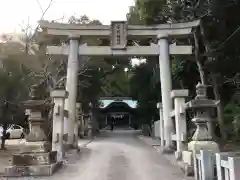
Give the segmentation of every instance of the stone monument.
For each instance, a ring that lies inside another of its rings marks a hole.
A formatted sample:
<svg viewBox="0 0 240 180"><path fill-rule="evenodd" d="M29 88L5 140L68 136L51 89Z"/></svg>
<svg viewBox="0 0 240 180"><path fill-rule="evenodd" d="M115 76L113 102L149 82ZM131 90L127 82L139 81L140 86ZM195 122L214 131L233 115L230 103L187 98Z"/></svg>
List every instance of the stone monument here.
<svg viewBox="0 0 240 180"><path fill-rule="evenodd" d="M31 90L31 94L30 95L31 99L22 103L29 111L29 121L31 125L30 133L26 136L26 142L22 145L21 149L21 153L17 154L13 154L12 162L12 166L6 167L5 170L5 176L50 176L59 166L57 159L57 151L51 151L51 143L47 142L47 137L44 132L43 125L44 121L43 114L47 107L51 109L52 105L49 101L41 100L37 94L37 90L38 86L34 85Z"/></svg>

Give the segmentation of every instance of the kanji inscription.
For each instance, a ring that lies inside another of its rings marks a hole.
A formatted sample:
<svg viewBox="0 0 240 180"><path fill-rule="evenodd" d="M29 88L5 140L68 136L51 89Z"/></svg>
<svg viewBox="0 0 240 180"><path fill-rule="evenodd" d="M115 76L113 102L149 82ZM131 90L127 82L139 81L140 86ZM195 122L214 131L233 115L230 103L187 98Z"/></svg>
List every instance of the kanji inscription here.
<svg viewBox="0 0 240 180"><path fill-rule="evenodd" d="M117 49L122 50L120 49L125 49L127 44L127 27L126 22L118 21L114 21L116 22L112 22L111 27L112 32L111 41L111 48L113 49Z"/></svg>

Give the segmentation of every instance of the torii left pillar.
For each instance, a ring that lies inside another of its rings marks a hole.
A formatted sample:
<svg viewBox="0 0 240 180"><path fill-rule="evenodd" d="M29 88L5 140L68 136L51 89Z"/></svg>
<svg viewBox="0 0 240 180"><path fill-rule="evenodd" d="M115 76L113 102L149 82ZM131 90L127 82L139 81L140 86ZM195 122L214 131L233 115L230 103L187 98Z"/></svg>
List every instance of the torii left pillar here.
<svg viewBox="0 0 240 180"><path fill-rule="evenodd" d="M78 72L78 68L79 62L78 64L79 45L79 41L80 37L72 36L68 38L70 39L69 43L69 51L68 58L67 73L66 86L66 90L69 94L68 98L66 100L65 104L65 108L68 112L68 118L66 132L68 134L67 139L67 144L70 148L74 146L74 127L76 120L76 108L77 88Z"/></svg>
<svg viewBox="0 0 240 180"><path fill-rule="evenodd" d="M167 152L172 152L171 145L172 147L172 139L171 137L173 128L173 124L170 116L172 107L172 101L171 97L172 83L171 73L170 56L169 49L168 34L160 34L158 37L158 43L160 50L159 60L160 70L161 90L162 100L164 128L164 133L165 145L164 152L169 153Z"/></svg>

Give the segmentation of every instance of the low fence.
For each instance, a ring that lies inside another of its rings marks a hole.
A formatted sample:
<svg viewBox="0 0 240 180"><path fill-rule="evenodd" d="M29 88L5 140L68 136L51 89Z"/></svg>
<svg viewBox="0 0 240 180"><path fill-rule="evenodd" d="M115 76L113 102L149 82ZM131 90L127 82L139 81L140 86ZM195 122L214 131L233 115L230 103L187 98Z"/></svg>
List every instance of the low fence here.
<svg viewBox="0 0 240 180"><path fill-rule="evenodd" d="M215 171L216 167L216 160L215 155L213 152L209 151L205 151L201 150L200 153L201 154L195 154L194 163L194 172L195 180L212 180L216 179L216 175Z"/></svg>
<svg viewBox="0 0 240 180"><path fill-rule="evenodd" d="M216 158L217 172L218 180L240 180L240 152L228 152L224 153L218 153L216 154Z"/></svg>
<svg viewBox="0 0 240 180"><path fill-rule="evenodd" d="M187 147L187 130L186 109L187 107L185 101L188 94L188 90L173 90L171 93L171 97L173 101L173 108L170 114L173 124L174 129L171 138L175 145L176 144L175 158L182 161L187 165L183 167L187 171L190 166L189 170L190 172L192 167L194 163L194 172L195 180L240 180L240 153L234 152L219 153L215 153L210 151L201 151L197 154L191 151L186 151ZM161 103L157 103L157 107L159 110L160 120L154 123L154 133L155 137L161 139L161 146L165 146L165 136L169 135L164 133L165 125L163 117L163 109ZM196 98L198 98L202 96L199 90L202 91L203 87L199 85ZM210 102L213 104L215 102Z"/></svg>
<svg viewBox="0 0 240 180"><path fill-rule="evenodd" d="M188 95L188 90L182 89L184 90L172 90L171 93L171 97L173 101L173 106L174 108L171 113L171 117L173 122L174 128L174 134L172 134L172 140L176 142L176 146L177 152L181 154L183 150L185 150L186 143L187 139L187 122L186 117L185 100Z"/></svg>
<svg viewBox="0 0 240 180"><path fill-rule="evenodd" d="M210 151L206 151L200 150L200 154L196 154L194 158L194 170L195 180L240 180L240 152L232 152L216 153L216 154Z"/></svg>
<svg viewBox="0 0 240 180"><path fill-rule="evenodd" d="M174 141L176 145L176 150L181 153L182 151L186 149L187 133L187 126L186 115L185 104L185 100L188 95L188 90L183 89L181 90L172 90L171 95L172 101L173 99L173 108L170 114L170 116L173 122L174 130L173 134L171 136L172 141ZM161 139L161 146L164 146L164 139L165 141L164 132L164 128L163 111L162 104L158 102L157 107L159 111L160 120L156 121L154 124L154 134L155 138L157 138Z"/></svg>

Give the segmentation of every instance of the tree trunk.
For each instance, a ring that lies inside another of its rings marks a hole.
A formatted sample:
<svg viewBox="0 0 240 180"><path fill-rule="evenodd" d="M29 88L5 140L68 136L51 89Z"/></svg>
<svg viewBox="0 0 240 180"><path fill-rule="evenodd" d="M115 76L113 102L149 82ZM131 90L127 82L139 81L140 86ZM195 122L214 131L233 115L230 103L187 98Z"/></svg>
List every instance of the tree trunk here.
<svg viewBox="0 0 240 180"><path fill-rule="evenodd" d="M215 98L215 100L219 102L217 108L217 118L220 130L220 132L222 136L222 137L225 141L227 139L226 134L224 130L224 126L223 119L224 121L223 114L223 106L221 102L221 98L219 90L219 87L217 81L217 74L211 73L212 85L213 91Z"/></svg>
<svg viewBox="0 0 240 180"><path fill-rule="evenodd" d="M212 82L212 86L216 102L217 101L219 101L219 103L217 107L217 116L220 132L222 136L222 138L226 139L226 134L223 127L223 108L222 104L220 100L221 99L219 90L219 86L218 86L216 73L211 73ZM205 50L207 53L208 54L211 52L210 45L208 41L205 37L205 31L203 26L201 22L200 27L200 29L203 41L205 48ZM211 57L207 57L208 59Z"/></svg>
<svg viewBox="0 0 240 180"><path fill-rule="evenodd" d="M3 124L3 131L1 139L2 143L1 141L1 150L5 150L6 148L5 147L5 143L7 135L6 129L7 131L7 125L5 124Z"/></svg>
<svg viewBox="0 0 240 180"><path fill-rule="evenodd" d="M197 32L194 32L194 37L195 49L195 53L194 51L195 55L195 59L197 64L200 77L201 82L202 84L206 84L205 78L205 74L203 66L201 62L199 48L199 41L197 36Z"/></svg>
<svg viewBox="0 0 240 180"><path fill-rule="evenodd" d="M2 141L1 146L1 150L5 150L6 149L5 146L5 137L3 135L1 139Z"/></svg>

